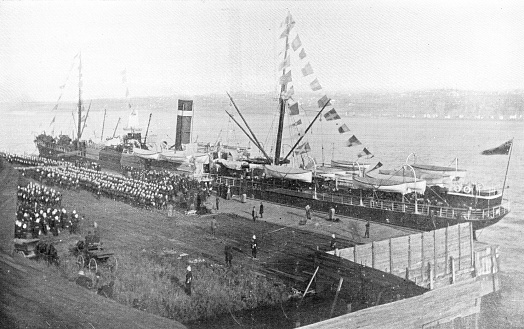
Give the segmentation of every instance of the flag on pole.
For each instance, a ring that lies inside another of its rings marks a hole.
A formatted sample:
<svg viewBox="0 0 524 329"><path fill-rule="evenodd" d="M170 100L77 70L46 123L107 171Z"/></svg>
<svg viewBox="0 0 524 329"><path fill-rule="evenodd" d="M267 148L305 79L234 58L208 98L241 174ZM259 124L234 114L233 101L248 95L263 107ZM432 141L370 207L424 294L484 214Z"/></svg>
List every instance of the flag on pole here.
<svg viewBox="0 0 524 329"><path fill-rule="evenodd" d="M360 158L365 156L369 158L373 158L375 156L366 148L365 148L356 156L359 158Z"/></svg>
<svg viewBox="0 0 524 329"><path fill-rule="evenodd" d="M344 124L342 126L338 128L338 132L342 134L343 133L349 132L351 130L346 126L348 125Z"/></svg>
<svg viewBox="0 0 524 329"><path fill-rule="evenodd" d="M367 171L368 173L379 168L383 166L384 165L380 162L378 162L373 168Z"/></svg>
<svg viewBox="0 0 524 329"><path fill-rule="evenodd" d="M280 84L282 85L287 84L287 83L292 81L291 72L291 70L281 76L280 79Z"/></svg>
<svg viewBox="0 0 524 329"><path fill-rule="evenodd" d="M324 114L324 118L328 121L337 120L342 118L338 115L338 114L334 108Z"/></svg>
<svg viewBox="0 0 524 329"><path fill-rule="evenodd" d="M293 41L291 45L294 51L295 51L302 45L300 39L298 35L297 35Z"/></svg>
<svg viewBox="0 0 524 329"><path fill-rule="evenodd" d="M279 68L279 70L284 70L282 69L286 68L290 66L290 56L288 56L280 63Z"/></svg>
<svg viewBox="0 0 524 329"><path fill-rule="evenodd" d="M311 148L308 142L305 143L299 146L295 149L294 153L298 155L301 154L306 153L311 151Z"/></svg>
<svg viewBox="0 0 524 329"><path fill-rule="evenodd" d="M56 116L54 116L52 120L53 121L51 121L49 126L50 126L55 123Z"/></svg>
<svg viewBox="0 0 524 329"><path fill-rule="evenodd" d="M306 57L306 53L304 48L303 47L299 54L299 57L300 59L304 59Z"/></svg>
<svg viewBox="0 0 524 329"><path fill-rule="evenodd" d="M313 91L317 91L321 89L322 89L322 88L318 80L319 79L316 79L310 83L310 86Z"/></svg>
<svg viewBox="0 0 524 329"><path fill-rule="evenodd" d="M290 98L294 95L294 86L292 86L286 91L282 92L281 97L286 100Z"/></svg>
<svg viewBox="0 0 524 329"><path fill-rule="evenodd" d="M289 24L288 24L280 36L280 39L288 37L291 30L294 26L295 23L293 22Z"/></svg>
<svg viewBox="0 0 524 329"><path fill-rule="evenodd" d="M314 73L312 67L310 63L308 62L305 66L305 67L301 69L302 73L304 77Z"/></svg>
<svg viewBox="0 0 524 329"><path fill-rule="evenodd" d="M318 100L318 104L319 108L323 108L324 106L328 106L332 105L328 102L328 99L326 95L325 95L320 99Z"/></svg>
<svg viewBox="0 0 524 329"><path fill-rule="evenodd" d="M346 142L346 146L349 147L351 147L357 145L361 145L361 143L355 135L354 135L349 138L350 139Z"/></svg>
<svg viewBox="0 0 524 329"><path fill-rule="evenodd" d="M298 102L296 102L288 107L289 115L298 115L299 113L299 109Z"/></svg>
<svg viewBox="0 0 524 329"><path fill-rule="evenodd" d="M513 142L513 139L512 139L497 147L485 150L480 153L483 155L508 155Z"/></svg>
<svg viewBox="0 0 524 329"><path fill-rule="evenodd" d="M57 110L58 108L58 104L56 104L53 108L52 110Z"/></svg>

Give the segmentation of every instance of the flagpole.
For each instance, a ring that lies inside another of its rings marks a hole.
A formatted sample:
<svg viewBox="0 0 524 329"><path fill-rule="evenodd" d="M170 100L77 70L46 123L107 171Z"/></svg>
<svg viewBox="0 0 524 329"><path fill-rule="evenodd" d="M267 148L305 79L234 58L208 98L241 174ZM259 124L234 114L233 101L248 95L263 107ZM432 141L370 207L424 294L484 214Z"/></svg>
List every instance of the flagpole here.
<svg viewBox="0 0 524 329"><path fill-rule="evenodd" d="M514 138L512 138L511 141L511 145L510 147L508 161L505 175L504 180L503 186L502 189L502 199L504 194L506 184L507 176L509 168L510 161L513 147L513 142Z"/></svg>

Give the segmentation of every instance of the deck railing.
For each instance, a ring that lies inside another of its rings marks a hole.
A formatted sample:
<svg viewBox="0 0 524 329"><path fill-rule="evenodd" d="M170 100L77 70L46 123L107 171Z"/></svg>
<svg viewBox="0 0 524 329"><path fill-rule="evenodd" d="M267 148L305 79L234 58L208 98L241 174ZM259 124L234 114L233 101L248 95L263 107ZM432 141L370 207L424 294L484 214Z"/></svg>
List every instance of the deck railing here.
<svg viewBox="0 0 524 329"><path fill-rule="evenodd" d="M432 215L444 218L461 218L467 220L483 220L500 216L509 213L510 209L510 202L505 200L499 205L482 209L478 209L460 208L431 205L423 203L418 203L415 207L415 203L410 203L372 198L364 198L326 193L316 193L316 199L318 200L348 205L360 206L370 208L387 210L406 213L415 213L428 216ZM213 179L217 182L232 187L249 187L253 188L256 185L264 190L270 188L279 188L286 189L283 185L276 182L270 183L255 181L243 180L236 178L212 175ZM311 198L313 191L302 192Z"/></svg>

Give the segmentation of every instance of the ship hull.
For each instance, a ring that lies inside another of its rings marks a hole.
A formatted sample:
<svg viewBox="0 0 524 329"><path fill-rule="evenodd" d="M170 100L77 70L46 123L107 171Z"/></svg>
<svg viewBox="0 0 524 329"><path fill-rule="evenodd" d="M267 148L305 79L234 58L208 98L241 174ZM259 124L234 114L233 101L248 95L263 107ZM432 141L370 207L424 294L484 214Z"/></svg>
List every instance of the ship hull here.
<svg viewBox="0 0 524 329"><path fill-rule="evenodd" d="M252 189L245 186L242 187L233 185L231 188L232 193L240 195L246 193L254 198L267 201L294 207L303 208L308 205L315 211L328 212L330 208L335 208L337 216L346 216L383 224L387 224L425 231L431 231L436 229L443 228L460 223L471 222L475 231L494 224L501 220L510 210L502 207L500 211L487 214L486 219L480 219L468 220L467 212L463 209L461 214L457 213L457 216L441 216L437 213L430 215L427 210L423 205L419 205L419 211L400 211L392 210L387 201L383 200L370 205L369 200L363 200L362 204L359 204L358 200L353 199L353 204L349 204L348 199L338 195L325 194L314 197L314 193L310 191L304 192L280 188L262 189ZM406 203L406 207L413 207L413 204L407 205ZM232 185L231 181L225 184ZM225 193L224 188L220 192Z"/></svg>

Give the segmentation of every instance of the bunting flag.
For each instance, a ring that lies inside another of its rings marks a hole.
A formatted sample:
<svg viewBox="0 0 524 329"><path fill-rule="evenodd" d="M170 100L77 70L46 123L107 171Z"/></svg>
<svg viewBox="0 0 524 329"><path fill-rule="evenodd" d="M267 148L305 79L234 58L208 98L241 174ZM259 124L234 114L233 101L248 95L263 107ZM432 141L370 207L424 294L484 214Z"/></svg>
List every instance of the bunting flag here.
<svg viewBox="0 0 524 329"><path fill-rule="evenodd" d="M337 120L342 118L338 115L338 114L334 108L324 114L324 118L328 121Z"/></svg>
<svg viewBox="0 0 524 329"><path fill-rule="evenodd" d="M372 169L367 171L368 173L379 168L383 166L384 165L380 162L378 162Z"/></svg>
<svg viewBox="0 0 524 329"><path fill-rule="evenodd" d="M286 91L282 92L281 97L281 98L286 100L290 98L294 95L294 86L292 86Z"/></svg>
<svg viewBox="0 0 524 329"><path fill-rule="evenodd" d="M485 150L480 153L483 155L508 155L513 142L513 139L512 139L497 147Z"/></svg>
<svg viewBox="0 0 524 329"><path fill-rule="evenodd" d="M49 126L53 125L55 122L56 116L54 116L52 120L53 121L51 121Z"/></svg>
<svg viewBox="0 0 524 329"><path fill-rule="evenodd" d="M304 59L306 57L306 53L304 48L303 47L299 54L299 57L300 59Z"/></svg>
<svg viewBox="0 0 524 329"><path fill-rule="evenodd" d="M299 119L299 120L291 124L290 127L295 127L301 125L302 123L301 119Z"/></svg>
<svg viewBox="0 0 524 329"><path fill-rule="evenodd" d="M291 72L291 70L281 76L280 79L280 84L283 85L288 83L292 81Z"/></svg>
<svg viewBox="0 0 524 329"><path fill-rule="evenodd" d="M58 109L58 104L57 104L53 107L52 111L53 109L53 111Z"/></svg>
<svg viewBox="0 0 524 329"><path fill-rule="evenodd" d="M297 147L294 151L295 154L300 155L298 154L303 154L311 151L311 148L308 142L305 143Z"/></svg>
<svg viewBox="0 0 524 329"><path fill-rule="evenodd" d="M64 84L60 86L58 87L63 90L65 88L65 84Z"/></svg>
<svg viewBox="0 0 524 329"><path fill-rule="evenodd" d="M375 156L366 148L365 148L359 153L358 153L357 157L360 158L365 156L369 158L373 158Z"/></svg>
<svg viewBox="0 0 524 329"><path fill-rule="evenodd" d="M295 21L293 19L291 14L289 12L285 19L283 23L281 25L282 27L285 23L285 25L294 24L295 24Z"/></svg>
<svg viewBox="0 0 524 329"><path fill-rule="evenodd" d="M320 99L318 100L318 104L319 108L323 108L324 106L328 106L332 105L328 102L328 99L326 95L325 95Z"/></svg>
<svg viewBox="0 0 524 329"><path fill-rule="evenodd" d="M348 125L344 124L342 126L338 128L338 131L340 134L345 133L350 131L350 129L346 126Z"/></svg>
<svg viewBox="0 0 524 329"><path fill-rule="evenodd" d="M295 102L295 103L291 105L288 107L289 113L289 115L298 115L299 113L299 111L298 102Z"/></svg>
<svg viewBox="0 0 524 329"><path fill-rule="evenodd" d="M290 66L290 56L288 56L280 63L279 68L279 70L282 70Z"/></svg>
<svg viewBox="0 0 524 329"><path fill-rule="evenodd" d="M349 138L350 139L346 142L346 146L348 147L357 146L355 145L360 145L362 144L354 134L353 136Z"/></svg>
<svg viewBox="0 0 524 329"><path fill-rule="evenodd" d="M299 36L297 35L293 41L291 45L294 51L295 51L299 48L300 48L302 44L301 43Z"/></svg>
<svg viewBox="0 0 524 329"><path fill-rule="evenodd" d="M294 26L295 23L293 22L289 24L288 24L285 29L280 36L281 39L284 38L288 37L291 30Z"/></svg>
<svg viewBox="0 0 524 329"><path fill-rule="evenodd" d="M302 68L302 73L304 77L314 73L312 67L310 63L309 62L304 66L306 67Z"/></svg>
<svg viewBox="0 0 524 329"><path fill-rule="evenodd" d="M318 80L319 79L316 79L310 83L310 86L313 91L317 91L322 89L322 88Z"/></svg>

